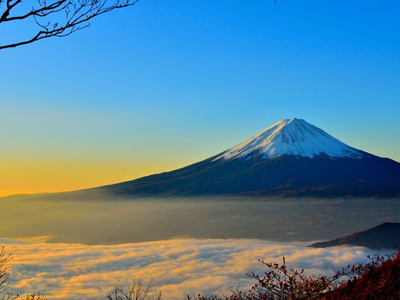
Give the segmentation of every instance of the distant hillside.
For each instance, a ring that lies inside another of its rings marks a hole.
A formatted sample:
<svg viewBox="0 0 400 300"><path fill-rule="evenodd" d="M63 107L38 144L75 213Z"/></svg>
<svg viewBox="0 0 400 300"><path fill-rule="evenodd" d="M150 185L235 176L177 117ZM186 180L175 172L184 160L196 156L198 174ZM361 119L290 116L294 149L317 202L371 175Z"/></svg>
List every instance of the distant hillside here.
<svg viewBox="0 0 400 300"><path fill-rule="evenodd" d="M319 248L323 248L342 245L349 245L362 246L367 247L373 249L393 249L394 246L400 246L400 223L384 223L372 228L365 231L355 233L351 235L324 242L318 242L311 245L309 247Z"/></svg>

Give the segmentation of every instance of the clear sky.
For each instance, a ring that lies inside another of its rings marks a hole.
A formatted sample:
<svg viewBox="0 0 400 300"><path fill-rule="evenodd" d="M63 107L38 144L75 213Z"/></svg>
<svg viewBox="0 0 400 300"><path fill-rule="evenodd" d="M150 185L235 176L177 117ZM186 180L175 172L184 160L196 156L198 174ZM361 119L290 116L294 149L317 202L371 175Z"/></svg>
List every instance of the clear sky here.
<svg viewBox="0 0 400 300"><path fill-rule="evenodd" d="M0 165L0 195L68 190L95 186L133 179L144 175L171 170L206 158L222 151L250 137L279 120L294 117L301 118L321 128L349 145L377 155L400 161L400 1L345 0L276 0L251 1L221 0L190 1L186 0L140 0L136 6L106 14L94 20L91 27L65 38L54 38L13 49L0 51ZM17 37L29 31L26 27L0 28L0 37Z"/></svg>

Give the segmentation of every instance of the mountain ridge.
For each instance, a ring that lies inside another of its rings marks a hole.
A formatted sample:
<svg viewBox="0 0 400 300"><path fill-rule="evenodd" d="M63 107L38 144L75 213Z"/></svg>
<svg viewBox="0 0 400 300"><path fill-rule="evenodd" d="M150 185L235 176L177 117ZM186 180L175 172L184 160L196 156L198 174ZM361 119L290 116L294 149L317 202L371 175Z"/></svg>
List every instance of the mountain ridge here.
<svg viewBox="0 0 400 300"><path fill-rule="evenodd" d="M282 197L400 197L400 163L388 158L382 158L347 145L315 126L301 119L292 118L283 120L269 127L246 141L206 159L176 170L151 175L128 181L82 190L62 193L68 195L73 193L102 194L127 197L135 196L146 197L202 196L209 195L240 196Z"/></svg>
<svg viewBox="0 0 400 300"><path fill-rule="evenodd" d="M372 249L392 249L400 246L400 223L387 222L360 232L353 233L353 234L328 241L314 243L308 246L310 247L317 248L323 248L343 245L347 245L362 246Z"/></svg>
<svg viewBox="0 0 400 300"><path fill-rule="evenodd" d="M317 127L303 120L293 118L280 121L252 138L229 149L207 159L173 171L147 176L134 180L98 188L114 195L127 196L183 196L216 195L271 196L294 197L400 197L400 164L390 159L378 157L358 149L348 146ZM297 128L307 128L302 131Z"/></svg>
<svg viewBox="0 0 400 300"><path fill-rule="evenodd" d="M217 165L213 164L210 159L176 170L148 176L131 181L97 188L116 195L127 196L133 195L144 196L182 196L215 195L273 196L296 197L314 196L319 197L345 197L349 196L358 197L372 197L376 196L385 197L400 197L400 165L389 159L383 159L386 167L381 168L382 161L377 164L375 158L363 159L359 162L350 159L342 158L334 160L322 155L316 159L295 157L284 155L273 159L261 160L253 159L241 161L240 160L224 161ZM388 173L398 176L392 178L391 182L386 182L387 176L376 178L370 175L386 173L387 166L392 171ZM355 172L349 172L348 169L359 169ZM360 178L359 173L366 175Z"/></svg>

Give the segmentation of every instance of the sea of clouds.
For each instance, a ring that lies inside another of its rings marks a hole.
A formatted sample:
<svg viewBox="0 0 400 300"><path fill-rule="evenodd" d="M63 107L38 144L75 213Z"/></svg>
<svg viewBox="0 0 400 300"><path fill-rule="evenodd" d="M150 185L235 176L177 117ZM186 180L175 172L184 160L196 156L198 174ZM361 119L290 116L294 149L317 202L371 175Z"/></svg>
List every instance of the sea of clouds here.
<svg viewBox="0 0 400 300"><path fill-rule="evenodd" d="M343 266L367 260L366 256L375 252L362 247L338 247L323 249L308 248L305 243L279 243L262 240L238 239L212 239L208 240L178 239L140 243L89 246L80 244L55 244L43 242L39 239L34 242L18 242L14 240L0 239L0 245L4 245L7 252L12 253L11 270L11 281L12 291L20 294L39 291L43 294L48 295L48 299L89 299L104 299L116 284L126 287L135 279L141 278L145 283L153 278L152 290L156 293L161 289L165 299L184 299L186 295L199 293L212 294L225 294L237 287L248 289L257 282L246 274L254 272L261 274L267 270L257 259L269 262L281 262L284 255L290 268L303 268L310 274L332 275Z"/></svg>

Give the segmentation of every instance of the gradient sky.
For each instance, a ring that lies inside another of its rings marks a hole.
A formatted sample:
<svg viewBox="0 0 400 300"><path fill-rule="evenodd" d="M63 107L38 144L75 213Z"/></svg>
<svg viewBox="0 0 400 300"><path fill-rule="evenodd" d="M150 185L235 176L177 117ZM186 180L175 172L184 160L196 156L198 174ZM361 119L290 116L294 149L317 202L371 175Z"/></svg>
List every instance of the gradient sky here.
<svg viewBox="0 0 400 300"><path fill-rule="evenodd" d="M113 183L184 166L220 152L250 137L281 119L297 117L316 125L349 145L377 155L400 161L400 1L351 1L289 0L237 1L233 0L173 1L140 0L136 6L106 14L94 20L91 27L66 38L54 38L18 48L0 51L0 108L0 195L68 190ZM1 40L25 35L30 29L21 25L0 29Z"/></svg>

